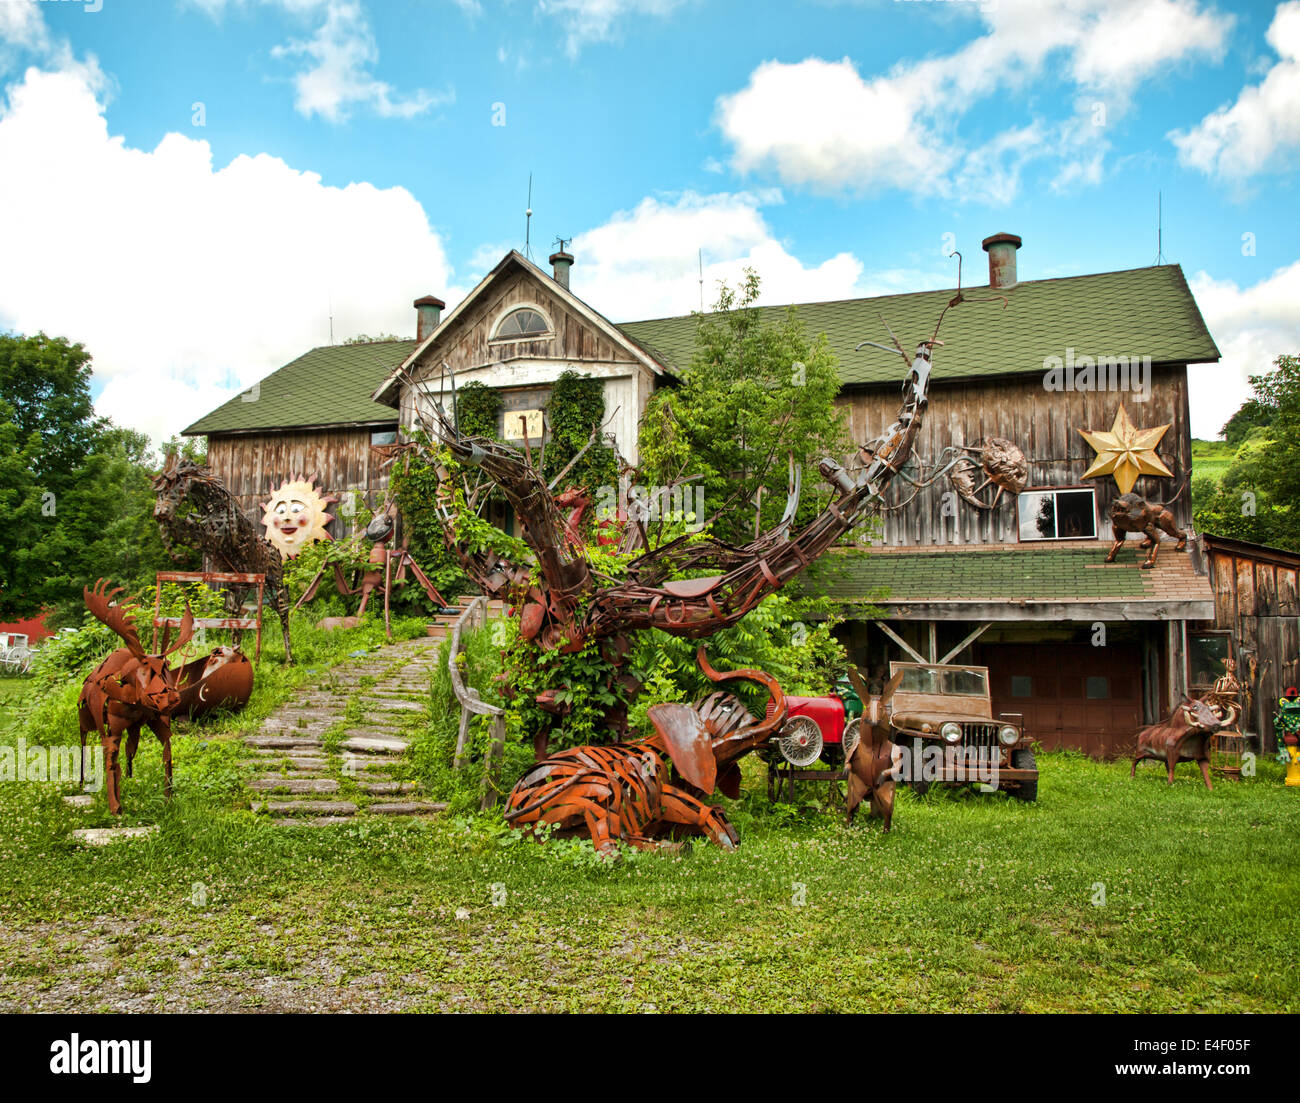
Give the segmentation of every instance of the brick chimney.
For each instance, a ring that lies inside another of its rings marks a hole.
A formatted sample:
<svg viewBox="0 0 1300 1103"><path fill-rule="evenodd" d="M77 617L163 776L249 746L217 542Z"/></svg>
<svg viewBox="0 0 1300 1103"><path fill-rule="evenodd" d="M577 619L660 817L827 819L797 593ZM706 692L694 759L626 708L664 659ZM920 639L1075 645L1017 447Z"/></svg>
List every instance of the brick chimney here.
<svg viewBox="0 0 1300 1103"><path fill-rule="evenodd" d="M1002 289L1014 287L1017 283L1017 250L1021 247L1022 239L1016 235L1003 232L985 238L982 243L982 248L989 253L989 287Z"/></svg>
<svg viewBox="0 0 1300 1103"><path fill-rule="evenodd" d="M417 342L421 342L428 337L439 324L441 312L445 305L443 301L432 295L426 295L414 301L413 305L417 312L417 327L416 338Z"/></svg>
<svg viewBox="0 0 1300 1103"><path fill-rule="evenodd" d="M566 289L570 287L570 270L575 261L573 256L562 248L549 256L549 261L553 266L554 279Z"/></svg>

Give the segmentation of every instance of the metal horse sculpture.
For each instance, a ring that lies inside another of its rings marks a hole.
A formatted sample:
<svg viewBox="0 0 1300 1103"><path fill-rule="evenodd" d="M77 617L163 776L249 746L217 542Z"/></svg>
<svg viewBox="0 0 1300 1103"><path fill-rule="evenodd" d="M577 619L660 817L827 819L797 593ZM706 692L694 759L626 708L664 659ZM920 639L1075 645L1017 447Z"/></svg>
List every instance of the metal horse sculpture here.
<svg viewBox="0 0 1300 1103"><path fill-rule="evenodd" d="M734 798L739 795L739 758L764 744L785 721L788 709L781 687L772 676L750 668L719 673L712 668L701 645L696 661L714 684L743 678L758 683L769 691L776 709L763 722L754 718L734 695L719 691L694 704L660 703L647 711L656 734L633 743L575 747L546 757L522 777L508 797L505 819L516 825L552 824L562 835L586 832L599 852L614 853L620 840L641 848L651 847L665 834L702 834L726 850L735 849L740 837L721 809L701 799L718 790Z"/></svg>
<svg viewBox="0 0 1300 1103"><path fill-rule="evenodd" d="M1159 529L1176 538L1176 551L1183 551L1187 543L1187 534L1177 526L1174 516L1167 503L1152 503L1131 492L1122 495L1112 502L1109 513L1114 541L1104 562L1113 563L1129 532L1141 533L1145 538L1138 546L1150 549L1147 558L1140 566L1144 569L1152 569L1155 565L1160 546Z"/></svg>
<svg viewBox="0 0 1300 1103"><path fill-rule="evenodd" d="M1165 721L1140 729L1131 769L1131 778L1135 777L1137 764L1147 758L1165 762L1168 785L1173 783L1176 764L1181 761L1195 761L1199 766L1207 788L1213 788L1210 776L1211 737L1218 731L1235 723L1238 715L1237 705L1230 705L1225 708L1206 701L1184 697L1183 701Z"/></svg>
<svg viewBox="0 0 1300 1103"><path fill-rule="evenodd" d="M179 544L198 548L216 564L216 570L235 573L264 574L271 603L281 622L287 664L293 662L289 626L290 599L283 577L283 561L279 552L244 514L222 481L205 466L171 453L162 472L153 481L157 499L154 513L164 543L170 550ZM242 604L251 587L233 585L227 593L227 606L232 616Z"/></svg>
<svg viewBox="0 0 1300 1103"><path fill-rule="evenodd" d="M123 639L127 646L111 653L86 679L77 704L82 748L82 779L84 783L84 752L87 733L98 732L105 755L106 794L109 810L114 816L121 812L119 751L123 735L128 735L125 750L128 778L131 774L142 723L150 728L162 744L166 799L172 798L171 718L182 706L182 695L165 658L189 641L193 633L192 617L186 612L177 641L163 654L148 655L140 642L134 621L135 607L111 603L121 588L109 591L101 578L94 589L82 590L87 609Z"/></svg>

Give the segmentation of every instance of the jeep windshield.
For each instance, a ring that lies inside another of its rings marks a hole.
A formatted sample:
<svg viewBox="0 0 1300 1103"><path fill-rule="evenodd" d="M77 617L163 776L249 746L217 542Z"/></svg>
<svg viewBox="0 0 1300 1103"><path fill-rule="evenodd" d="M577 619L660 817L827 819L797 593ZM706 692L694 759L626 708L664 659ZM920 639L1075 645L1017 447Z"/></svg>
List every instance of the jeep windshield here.
<svg viewBox="0 0 1300 1103"><path fill-rule="evenodd" d="M904 676L899 688L900 692L912 694L958 696L986 697L988 692L985 674L979 671L962 669L942 669L916 666L904 668Z"/></svg>

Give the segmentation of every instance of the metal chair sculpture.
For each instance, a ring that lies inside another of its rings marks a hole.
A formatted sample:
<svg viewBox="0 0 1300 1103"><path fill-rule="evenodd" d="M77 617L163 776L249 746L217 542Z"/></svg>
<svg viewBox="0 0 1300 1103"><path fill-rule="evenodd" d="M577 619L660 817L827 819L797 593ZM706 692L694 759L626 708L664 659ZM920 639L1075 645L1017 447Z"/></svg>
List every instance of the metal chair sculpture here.
<svg viewBox="0 0 1300 1103"><path fill-rule="evenodd" d="M186 644L193 636L193 621L187 610L177 641L162 654L148 655L140 642L134 621L135 607L112 603L115 596L123 592L120 587L110 591L102 578L93 589L82 590L87 609L124 640L127 646L112 652L86 679L78 701L82 754L82 782L84 778L86 735L92 731L98 732L103 749L108 807L113 816L121 813L119 750L123 735L127 736L125 751L128 778L132 773L132 765L140 737L141 724L149 726L162 745L166 800L172 799L171 718L182 705L182 695L165 658Z"/></svg>
<svg viewBox="0 0 1300 1103"><path fill-rule="evenodd" d="M740 838L722 810L701 799L718 790L733 798L739 795L739 758L765 743L787 718L785 696L775 679L759 670L743 669L720 673L712 668L701 645L696 658L705 675L715 683L745 678L767 688L777 706L762 722L751 715L734 695L719 691L694 704L659 703L647 711L656 734L640 741L602 746L577 746L546 757L522 777L508 797L505 819L516 826L551 824L561 835L587 833L599 852L614 853L620 840L641 848L653 847L666 834L702 834L727 850L735 849Z"/></svg>

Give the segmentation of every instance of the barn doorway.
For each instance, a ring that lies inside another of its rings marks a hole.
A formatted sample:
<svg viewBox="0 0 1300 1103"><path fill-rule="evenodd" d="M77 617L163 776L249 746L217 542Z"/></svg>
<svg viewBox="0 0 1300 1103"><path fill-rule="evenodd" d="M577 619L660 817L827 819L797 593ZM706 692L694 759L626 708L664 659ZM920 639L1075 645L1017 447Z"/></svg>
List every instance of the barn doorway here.
<svg viewBox="0 0 1300 1103"><path fill-rule="evenodd" d="M1026 731L1047 750L1076 749L1098 758L1110 758L1130 751L1142 722L1142 656L1139 644L1125 643L1096 648L1088 644L1046 643L1038 644L999 644L982 649L982 657L989 669L994 713L1022 713Z"/></svg>

